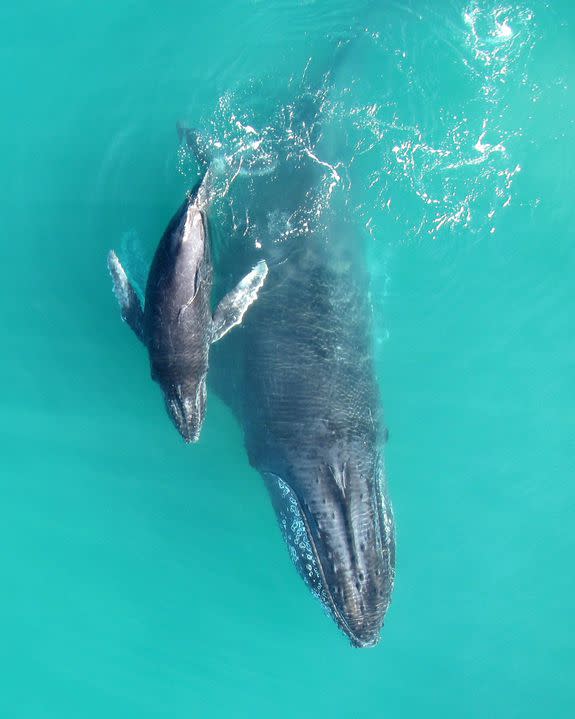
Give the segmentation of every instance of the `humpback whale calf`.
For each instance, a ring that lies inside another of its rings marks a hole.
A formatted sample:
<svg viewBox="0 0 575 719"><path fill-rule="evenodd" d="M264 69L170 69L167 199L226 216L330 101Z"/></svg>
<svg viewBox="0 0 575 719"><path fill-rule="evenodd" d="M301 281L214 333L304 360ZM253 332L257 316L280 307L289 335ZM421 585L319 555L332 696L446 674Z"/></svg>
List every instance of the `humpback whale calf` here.
<svg viewBox="0 0 575 719"><path fill-rule="evenodd" d="M382 451L387 435L383 422L373 358L369 279L364 260L363 237L346 202L345 191L330 192L340 179L335 165L323 161L318 114L300 122L302 142L294 143L293 116L287 136L274 147L276 160L268 173L244 174L236 183L226 205L243 208L245 221L231 220L225 230L226 241L217 247L217 285L220 293L227 291L236 266L264 260L270 273L257 301L244 320L242 333L234 333L224 345L214 348L210 381L237 417L243 429L250 464L263 476L292 559L302 577L355 647L365 647L377 644L393 588L395 567L394 519L386 488ZM194 152L198 142L189 143Z"/></svg>
<svg viewBox="0 0 575 719"><path fill-rule="evenodd" d="M194 442L198 440L205 414L207 392L206 385L210 345L220 339L234 326L240 324L247 309L255 300L267 274L267 265L263 259L221 300L212 317L211 304L213 274L207 218L205 208L208 202L208 177L207 173L172 218L158 245L147 279L144 308L114 250L108 254L108 265L123 318L148 349L152 377L161 387L169 416L185 441Z"/></svg>

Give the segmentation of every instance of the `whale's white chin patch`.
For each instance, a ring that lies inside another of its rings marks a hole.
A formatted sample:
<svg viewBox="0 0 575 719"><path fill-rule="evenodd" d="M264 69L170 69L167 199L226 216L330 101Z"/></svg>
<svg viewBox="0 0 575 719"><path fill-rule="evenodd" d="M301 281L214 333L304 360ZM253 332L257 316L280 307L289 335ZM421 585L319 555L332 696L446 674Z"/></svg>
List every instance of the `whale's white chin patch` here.
<svg viewBox="0 0 575 719"><path fill-rule="evenodd" d="M283 536L296 569L314 595L321 603L324 609L331 618L337 621L333 611L332 603L324 585L320 569L314 549L310 541L303 516L296 495L286 482L273 473L263 473L278 519Z"/></svg>

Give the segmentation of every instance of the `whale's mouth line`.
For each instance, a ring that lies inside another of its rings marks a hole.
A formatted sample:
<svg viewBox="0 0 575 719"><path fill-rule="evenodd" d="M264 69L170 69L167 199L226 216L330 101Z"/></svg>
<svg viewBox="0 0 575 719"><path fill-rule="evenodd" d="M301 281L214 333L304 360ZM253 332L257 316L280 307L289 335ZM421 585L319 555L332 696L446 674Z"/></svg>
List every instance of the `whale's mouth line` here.
<svg viewBox="0 0 575 719"><path fill-rule="evenodd" d="M324 569L316 545L314 537L311 531L308 519L296 492L291 489L297 502L298 506L310 544L313 550L322 584L330 603L330 609L337 622L350 639L355 647L361 648L373 646L377 643L377 639L372 642L366 642L359 639L354 632L336 604L331 590L325 576Z"/></svg>

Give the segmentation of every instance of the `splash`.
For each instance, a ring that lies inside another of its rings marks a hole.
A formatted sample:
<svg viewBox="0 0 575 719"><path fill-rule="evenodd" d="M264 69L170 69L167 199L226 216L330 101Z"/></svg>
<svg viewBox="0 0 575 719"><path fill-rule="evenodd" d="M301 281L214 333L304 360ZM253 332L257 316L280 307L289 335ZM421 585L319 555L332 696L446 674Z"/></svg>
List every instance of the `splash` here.
<svg viewBox="0 0 575 719"><path fill-rule="evenodd" d="M219 164L221 176L228 178L219 191L220 198L229 195L231 181L274 173L280 161L288 160L296 169L310 163L319 171L316 191L295 212L270 212L269 220L278 243L313 229L329 209L338 193L367 232L377 239L384 236L400 243L416 237L438 238L457 229L484 236L495 232L498 217L513 203L515 179L523 168L515 153L525 132L524 121L514 112L518 95L525 88L529 94L528 60L538 35L533 11L524 6L474 2L458 13L439 13L431 6L419 15L394 7L388 24L376 19L356 40L346 58L345 79L325 76L325 83L314 88L309 81L311 60L288 83L293 98L270 107L270 87L260 80L223 94L214 113L202 124L206 152ZM253 230L248 210L228 198L234 231L248 234ZM196 160L181 147L180 172L192 176ZM382 69L376 85L364 75L365 64ZM346 138L343 146L325 140L337 136Z"/></svg>
<svg viewBox="0 0 575 719"><path fill-rule="evenodd" d="M342 183L341 163L326 157L319 144L321 116L327 88L323 86L312 88L306 82L307 67L305 67L298 86L292 77L289 90L294 92L288 101L270 102L270 93L264 81L253 81L246 87L228 91L220 98L217 108L203 123L199 134L201 145L200 154L209 158L216 171L218 185L215 191L216 198L226 202L214 205L213 212L224 223L224 211L227 220L231 220L232 235L242 238L253 235L252 240L256 248L261 248L261 233L256 232L249 206L258 201L252 188L251 202L244 202L252 184L261 188L261 179L277 182L281 193L281 183L278 179L278 174L309 170L316 178L316 182L303 201L289 211L270 206L267 215L267 237L273 237L274 244L281 244L295 236L305 236L320 224L330 207L332 195ZM179 151L179 172L191 180L198 176L198 160L184 142ZM241 200L230 190L235 182L242 184Z"/></svg>
<svg viewBox="0 0 575 719"><path fill-rule="evenodd" d="M374 100L346 110L355 132L355 145L350 164L360 168L354 180L367 200L357 203L367 230L375 237L379 237L381 227L395 227L405 241L418 236L437 238L447 231L460 229L483 234L495 232L497 216L513 202L513 180L521 170L521 164L513 155L525 131L524 120L514 114L514 105L522 89L529 89L528 60L536 39L535 17L532 11L524 7L474 3L457 18L431 16L431 22L404 20L405 36L412 40L402 48L393 47L398 41L393 34L366 32L363 41L371 44L369 55L372 63L379 62L385 69L380 78L380 99L373 87L368 90ZM334 114L344 114L348 94L343 91L334 106ZM420 53L426 36L434 37L436 52ZM353 90L361 89L362 79L356 77ZM391 79L396 95L386 89Z"/></svg>
<svg viewBox="0 0 575 719"><path fill-rule="evenodd" d="M534 19L533 12L528 9L515 6L504 6L486 7L475 3L464 12L463 19L467 28L465 36L465 45L469 55L463 59L468 70L481 82L481 91L488 100L496 102L501 88L514 73L518 64L529 49L532 31L530 27Z"/></svg>

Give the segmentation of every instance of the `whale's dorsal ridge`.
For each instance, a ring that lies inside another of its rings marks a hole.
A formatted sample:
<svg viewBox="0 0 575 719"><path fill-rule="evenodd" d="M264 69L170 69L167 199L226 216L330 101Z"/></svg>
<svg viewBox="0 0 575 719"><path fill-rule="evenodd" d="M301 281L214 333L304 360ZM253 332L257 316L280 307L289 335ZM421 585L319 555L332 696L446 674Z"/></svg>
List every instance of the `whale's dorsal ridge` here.
<svg viewBox="0 0 575 719"><path fill-rule="evenodd" d="M212 155L209 149L209 144L199 130L189 127L178 120L176 127L180 143L184 143L191 151L200 167L205 172L212 160Z"/></svg>
<svg viewBox="0 0 575 719"><path fill-rule="evenodd" d="M212 343L217 342L235 326L240 324L246 311L257 298L259 291L264 283L268 273L268 267L266 261L261 259L255 266L238 284L235 288L226 294L219 303L213 316L213 322Z"/></svg>
<svg viewBox="0 0 575 719"><path fill-rule="evenodd" d="M140 340L145 344L144 335L144 318L143 309L139 298L115 252L110 250L107 260L108 268L112 277L114 292L120 307L122 319L126 322Z"/></svg>

